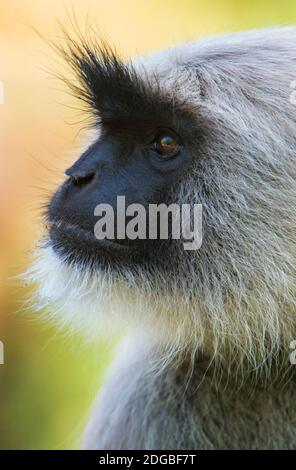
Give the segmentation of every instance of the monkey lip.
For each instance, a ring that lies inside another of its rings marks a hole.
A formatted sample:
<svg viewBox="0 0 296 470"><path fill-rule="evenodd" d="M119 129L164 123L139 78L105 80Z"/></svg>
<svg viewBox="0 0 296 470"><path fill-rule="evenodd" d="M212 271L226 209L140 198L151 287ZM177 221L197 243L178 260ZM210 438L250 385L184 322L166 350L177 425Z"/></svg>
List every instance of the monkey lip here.
<svg viewBox="0 0 296 470"><path fill-rule="evenodd" d="M131 247L126 240L121 240L99 239L95 237L94 233L86 229L74 224L60 220L56 221L52 219L49 223L49 232L51 241L55 245L63 245L66 251L68 247L72 251L77 249L81 251L89 251L89 250L101 252L109 252L115 255L125 254L127 255L131 254L135 251L134 247Z"/></svg>

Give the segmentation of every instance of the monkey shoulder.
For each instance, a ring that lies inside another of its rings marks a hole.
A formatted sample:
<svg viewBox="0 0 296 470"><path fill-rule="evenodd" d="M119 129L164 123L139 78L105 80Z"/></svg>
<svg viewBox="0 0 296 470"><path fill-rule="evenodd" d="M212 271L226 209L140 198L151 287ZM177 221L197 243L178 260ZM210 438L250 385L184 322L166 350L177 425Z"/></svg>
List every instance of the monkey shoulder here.
<svg viewBox="0 0 296 470"><path fill-rule="evenodd" d="M183 450L204 449L244 449L293 448L296 438L296 422L296 410L292 405L295 387L295 380L284 388L279 390L262 389L252 390L248 385L236 390L230 385L221 383L219 388L211 373L208 373L207 361L197 362L194 369L186 362L177 365L172 362L156 367L156 358L151 354L143 353L140 349L136 355L133 347L120 351L107 379L99 394L84 436L83 449L142 449L146 450L161 449Z"/></svg>

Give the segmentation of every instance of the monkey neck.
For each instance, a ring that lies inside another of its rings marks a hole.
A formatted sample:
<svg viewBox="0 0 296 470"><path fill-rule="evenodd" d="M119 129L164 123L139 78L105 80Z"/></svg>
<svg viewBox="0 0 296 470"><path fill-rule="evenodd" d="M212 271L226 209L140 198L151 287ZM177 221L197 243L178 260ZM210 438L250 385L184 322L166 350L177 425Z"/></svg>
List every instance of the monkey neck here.
<svg viewBox="0 0 296 470"><path fill-rule="evenodd" d="M268 362L260 364L256 367L250 365L246 359L237 365L234 360L228 363L220 359L211 358L203 354L197 354L196 357L188 356L185 359L177 356L173 362L173 366L180 378L180 383L192 385L206 379L214 390L230 390L234 392L243 390L250 396L254 393L260 391L282 390L289 386L291 383L296 384L296 366L291 364L287 354L281 353L276 357L270 358Z"/></svg>

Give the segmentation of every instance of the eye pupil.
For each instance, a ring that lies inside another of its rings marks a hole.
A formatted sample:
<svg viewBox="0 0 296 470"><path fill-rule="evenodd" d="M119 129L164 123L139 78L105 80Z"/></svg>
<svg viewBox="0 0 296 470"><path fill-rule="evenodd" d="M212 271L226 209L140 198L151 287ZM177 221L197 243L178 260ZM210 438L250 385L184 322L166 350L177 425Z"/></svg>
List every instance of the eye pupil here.
<svg viewBox="0 0 296 470"><path fill-rule="evenodd" d="M170 157L174 156L179 152L180 148L180 146L176 140L172 135L168 134L163 134L158 137L154 143L154 150L159 154L163 156L167 156Z"/></svg>
<svg viewBox="0 0 296 470"><path fill-rule="evenodd" d="M176 143L172 137L170 136L163 136L160 141L160 145L161 149L166 150L164 151L169 151L169 152L175 149L176 147Z"/></svg>

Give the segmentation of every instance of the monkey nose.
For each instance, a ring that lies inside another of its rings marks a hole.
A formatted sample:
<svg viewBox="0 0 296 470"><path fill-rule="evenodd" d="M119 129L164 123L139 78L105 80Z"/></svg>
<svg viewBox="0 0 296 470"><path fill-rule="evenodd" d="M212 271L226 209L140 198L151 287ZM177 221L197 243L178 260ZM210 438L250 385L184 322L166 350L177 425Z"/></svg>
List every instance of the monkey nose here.
<svg viewBox="0 0 296 470"><path fill-rule="evenodd" d="M65 175L69 177L74 186L78 186L80 187L85 186L91 182L93 180L96 173L94 170L85 170L85 171L77 169L76 170L72 167L65 171Z"/></svg>

